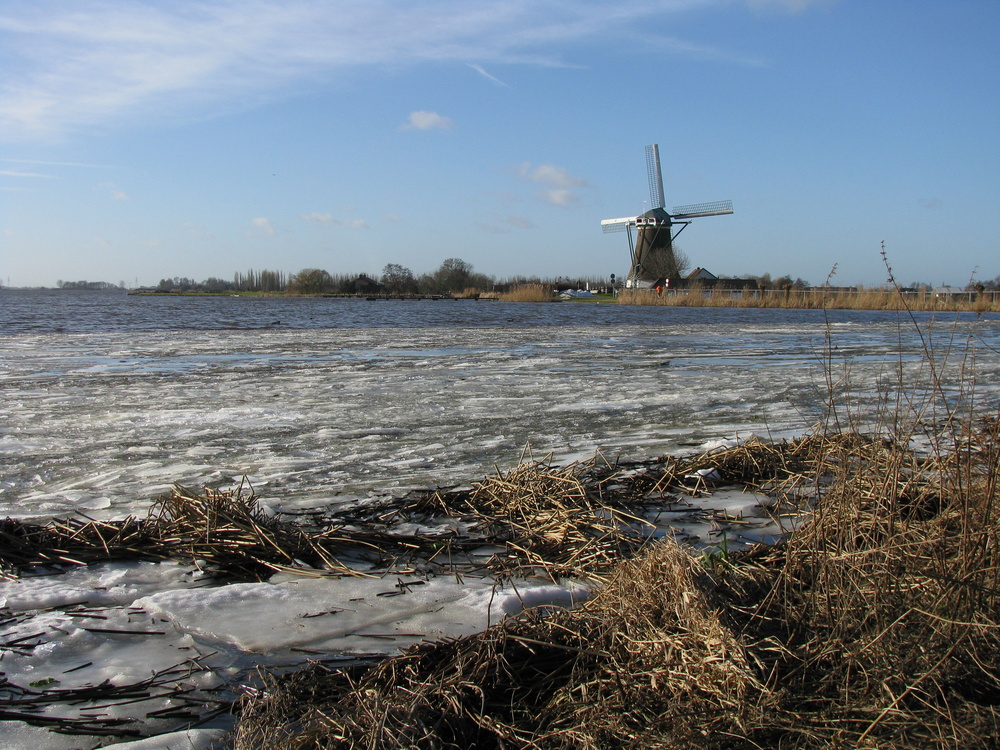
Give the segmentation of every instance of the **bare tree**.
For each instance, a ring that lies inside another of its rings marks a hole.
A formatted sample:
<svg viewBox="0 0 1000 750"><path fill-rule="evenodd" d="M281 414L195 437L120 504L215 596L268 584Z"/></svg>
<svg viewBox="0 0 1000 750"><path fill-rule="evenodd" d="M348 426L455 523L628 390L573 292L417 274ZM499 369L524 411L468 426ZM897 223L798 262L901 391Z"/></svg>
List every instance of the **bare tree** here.
<svg viewBox="0 0 1000 750"><path fill-rule="evenodd" d="M398 264L390 263L383 268L381 279L381 283L387 291L398 294L403 293L411 293L416 291L417 283L413 273L410 269Z"/></svg>
<svg viewBox="0 0 1000 750"><path fill-rule="evenodd" d="M292 276L288 283L288 289L294 293L303 294L317 294L333 290L334 284L333 279L327 271L319 269L304 269Z"/></svg>

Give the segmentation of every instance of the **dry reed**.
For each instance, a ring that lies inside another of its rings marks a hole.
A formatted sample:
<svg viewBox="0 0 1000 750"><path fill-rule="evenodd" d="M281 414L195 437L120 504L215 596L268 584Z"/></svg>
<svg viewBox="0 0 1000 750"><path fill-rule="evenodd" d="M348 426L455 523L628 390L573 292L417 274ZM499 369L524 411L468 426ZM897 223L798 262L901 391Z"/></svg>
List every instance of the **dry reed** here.
<svg viewBox="0 0 1000 750"><path fill-rule="evenodd" d="M555 298L551 288L541 284L526 284L517 286L503 293L499 297L501 301L514 302L552 302Z"/></svg>
<svg viewBox="0 0 1000 750"><path fill-rule="evenodd" d="M244 698L235 740L237 748L422 747L430 748L781 747L989 748L1000 731L1000 522L997 483L1000 472L1000 419L995 416L965 423L933 451L913 452L904 440L818 431L792 442L756 441L687 458L665 458L625 467L601 459L561 468L527 458L466 490L430 492L355 506L316 531L267 517L246 494L174 490L144 522L55 522L42 528L3 523L3 556L8 565L71 563L133 556L186 556L229 575L259 575L277 569L336 572L349 555L374 554L383 564L447 566L474 565L460 554L485 541L502 549L484 564L497 575L573 575L605 583L590 601L576 609L526 613L469 638L424 644L379 663L336 670L318 664L288 676L261 676L263 690ZM764 490L809 514L783 544L729 555L702 556L668 541L645 545L643 511L677 492L710 493L701 469L711 469L716 482ZM472 530L466 539L395 535L395 522L433 517L462 519Z"/></svg>
<svg viewBox="0 0 1000 750"><path fill-rule="evenodd" d="M755 442L682 461L664 461L637 478L626 494L634 498L692 484L690 470L711 465L721 476L801 499L809 488L810 518L780 546L758 548L705 567L694 553L667 541L618 564L597 596L579 608L546 615L531 611L469 638L423 645L372 667L337 673L316 667L294 676L266 678L265 696L246 701L236 737L236 748L388 748L823 747L991 747L1000 730L1000 577L996 483L1000 445L996 419L966 431L954 451L918 455L895 442L852 434L814 434L785 444ZM562 508L571 497L586 507L586 496L560 486L560 476L545 476L541 493L536 469L499 476L503 486L479 485L485 504L546 531L566 524L543 509ZM514 492L511 479L525 479L530 491ZM607 491L617 480L607 475L597 484Z"/></svg>
<svg viewBox="0 0 1000 750"><path fill-rule="evenodd" d="M961 311L980 313L1000 311L1000 295L992 292L968 292L957 294L937 295L930 291L904 292L894 289L825 289L821 287L805 289L752 289L734 290L718 288L710 289L695 285L689 288L671 290L660 295L651 290L622 290L617 297L618 304L693 307L709 307L864 310Z"/></svg>

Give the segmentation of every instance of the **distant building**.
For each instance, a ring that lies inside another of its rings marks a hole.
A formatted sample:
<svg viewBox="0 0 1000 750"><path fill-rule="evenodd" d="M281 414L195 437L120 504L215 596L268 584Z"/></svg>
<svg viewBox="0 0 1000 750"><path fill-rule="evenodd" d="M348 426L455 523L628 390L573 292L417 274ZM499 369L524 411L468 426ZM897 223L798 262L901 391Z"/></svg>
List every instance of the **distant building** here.
<svg viewBox="0 0 1000 750"><path fill-rule="evenodd" d="M703 282L709 282L714 283L719 281L719 278L704 268L698 267L687 276L686 278L688 282L698 281Z"/></svg>
<svg viewBox="0 0 1000 750"><path fill-rule="evenodd" d="M935 296L940 297L949 297L963 294L967 294L967 290L965 289L948 285L944 285L942 286L934 287L932 291Z"/></svg>

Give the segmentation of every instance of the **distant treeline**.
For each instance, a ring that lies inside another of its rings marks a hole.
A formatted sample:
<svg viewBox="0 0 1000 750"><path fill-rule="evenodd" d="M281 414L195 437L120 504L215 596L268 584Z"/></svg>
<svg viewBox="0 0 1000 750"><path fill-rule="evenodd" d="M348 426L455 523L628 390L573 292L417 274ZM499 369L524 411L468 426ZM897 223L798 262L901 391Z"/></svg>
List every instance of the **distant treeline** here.
<svg viewBox="0 0 1000 750"><path fill-rule="evenodd" d="M57 288L62 289L104 290L119 289L126 289L124 282L116 285L108 282L72 281L67 281L59 280L57 283Z"/></svg>
<svg viewBox="0 0 1000 750"><path fill-rule="evenodd" d="M280 271L256 270L235 273L231 281L213 277L201 282L186 277L163 278L154 289L163 292L195 292L214 293L237 292L273 292L293 294L375 294L379 293L424 295L459 294L473 290L481 292L502 292L520 285L541 284L557 289L608 286L609 281L585 277L577 278L559 277L546 279L521 276L501 279L475 272L472 265L458 258L451 258L444 261L436 271L416 276L411 269L396 263L387 264L380 275L372 276L365 274L333 274L323 269L307 268L289 276Z"/></svg>
<svg viewBox="0 0 1000 750"><path fill-rule="evenodd" d="M387 264L380 275L332 273L322 269L308 268L291 275L281 271L251 269L245 272L236 272L231 280L211 277L203 281L183 277L163 278L153 290L166 293L173 292L230 293L245 292L300 294L395 294L432 295L465 293L474 291L504 293L521 286L534 285L556 290L573 289L604 289L613 285L614 277L560 277L516 276L499 279L474 271L472 265L458 258L448 258L432 273L415 275L411 269L396 263ZM772 277L770 273L740 276L741 281L751 281L756 288L779 290L803 290L812 288L808 281L786 275ZM56 285L61 289L109 290L127 288L124 282L118 283L59 280ZM990 280L971 282L964 288L969 291L1000 291L1000 275ZM911 282L905 289L911 291L931 290L933 285L920 282ZM721 280L737 278L722 274ZM624 279L620 277L616 280L620 286Z"/></svg>

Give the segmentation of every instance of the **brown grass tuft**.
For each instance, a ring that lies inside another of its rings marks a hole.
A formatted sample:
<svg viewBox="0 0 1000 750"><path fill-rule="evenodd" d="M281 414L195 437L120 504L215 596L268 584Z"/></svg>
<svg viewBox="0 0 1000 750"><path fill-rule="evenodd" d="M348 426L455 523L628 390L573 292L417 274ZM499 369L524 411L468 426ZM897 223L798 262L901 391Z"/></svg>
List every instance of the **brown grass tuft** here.
<svg viewBox="0 0 1000 750"><path fill-rule="evenodd" d="M1000 532L996 478L1000 473L1000 431L994 418L964 433L951 450L926 455L889 441L855 434L815 435L785 444L750 443L683 462L664 462L659 477L642 480L646 493L692 481L684 471L708 461L725 475L803 500L813 509L806 522L780 546L755 548L731 558L701 558L669 541L658 543L636 558L621 560L592 600L574 610L524 614L467 639L422 645L374 666L335 672L316 667L295 676L267 678L266 696L247 700L236 736L236 748L638 748L993 747L1000 730ZM536 468L500 477L505 495L492 483L485 504L545 529L570 499L587 505L572 481ZM525 480L531 491L515 491L513 479Z"/></svg>
<svg viewBox="0 0 1000 750"><path fill-rule="evenodd" d="M552 302L555 298L553 293L550 288L540 284L527 284L518 286L500 295L500 300L510 302Z"/></svg>

